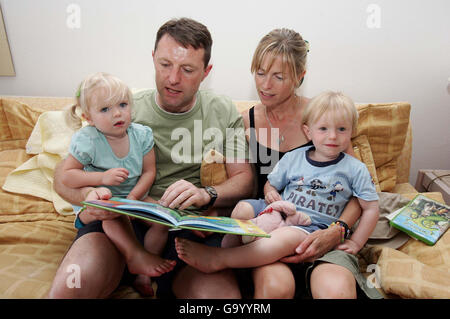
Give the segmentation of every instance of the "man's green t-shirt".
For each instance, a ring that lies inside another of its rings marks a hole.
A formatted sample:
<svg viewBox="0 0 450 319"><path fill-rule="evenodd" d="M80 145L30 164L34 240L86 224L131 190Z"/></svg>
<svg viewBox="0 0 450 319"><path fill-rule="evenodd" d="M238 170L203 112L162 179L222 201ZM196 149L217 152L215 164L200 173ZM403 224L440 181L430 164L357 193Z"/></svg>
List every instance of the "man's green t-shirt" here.
<svg viewBox="0 0 450 319"><path fill-rule="evenodd" d="M156 179L148 195L157 200L161 197L168 186L181 179L187 180L200 188L200 168L203 157L210 149L214 148L225 156L228 163L238 160L248 159L248 147L245 137L243 120L230 98L218 95L208 91L198 91L196 98L196 102L193 108L188 112L177 114L166 112L159 107L156 102L156 90L152 89L134 93L133 121L148 126L152 129L155 143L156 165Z"/></svg>

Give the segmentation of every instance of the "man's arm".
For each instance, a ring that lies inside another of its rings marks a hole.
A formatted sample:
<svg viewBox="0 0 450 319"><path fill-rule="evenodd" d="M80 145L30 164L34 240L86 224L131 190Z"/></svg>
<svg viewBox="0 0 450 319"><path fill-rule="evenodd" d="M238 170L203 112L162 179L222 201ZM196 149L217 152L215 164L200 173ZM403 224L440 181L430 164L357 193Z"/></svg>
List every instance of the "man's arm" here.
<svg viewBox="0 0 450 319"><path fill-rule="evenodd" d="M62 160L55 168L54 177L54 181L53 186L55 191L65 200L75 205L81 206L81 202L84 201L88 193L94 189L93 187L73 188L68 187L63 184L63 177L64 171L63 167L64 167L65 160Z"/></svg>
<svg viewBox="0 0 450 319"><path fill-rule="evenodd" d="M53 185L55 190L62 198L71 203L78 206L81 206L81 202L85 200L108 199L111 197L111 192L106 188L102 187L96 188L92 187L74 188L69 188L62 183L63 165L63 160L55 168ZM116 218L121 215L101 209L89 207L77 215L83 223L87 224L95 220L103 220Z"/></svg>
<svg viewBox="0 0 450 319"><path fill-rule="evenodd" d="M219 185L213 185L218 194L217 199L214 204L215 208L228 207L232 207L241 199L250 197L253 192L253 172L249 163L245 162L243 163L226 163L226 167L228 179ZM199 188L191 183L184 180L180 180L169 186L161 198L160 204L172 208L184 209L190 206L201 207L209 203L210 197L204 188Z"/></svg>

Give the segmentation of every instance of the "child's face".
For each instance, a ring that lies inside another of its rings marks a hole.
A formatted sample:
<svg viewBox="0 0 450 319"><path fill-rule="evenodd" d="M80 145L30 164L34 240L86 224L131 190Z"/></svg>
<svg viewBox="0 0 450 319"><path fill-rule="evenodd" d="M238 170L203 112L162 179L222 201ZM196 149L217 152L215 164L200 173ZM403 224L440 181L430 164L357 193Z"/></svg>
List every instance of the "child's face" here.
<svg viewBox="0 0 450 319"><path fill-rule="evenodd" d="M305 133L309 139L311 139L316 149L313 159L319 161L328 161L336 159L340 152L346 151L350 144L352 132L352 125L351 121L342 119L337 120L332 112L325 112L314 124L313 122L310 126L304 125Z"/></svg>
<svg viewBox="0 0 450 319"><path fill-rule="evenodd" d="M127 99L125 99L113 105L105 105L101 103L89 107L89 112L85 116L90 126L94 126L107 137L118 138L122 137L126 135L126 131L131 122L131 108ZM101 101L104 99L97 99L97 101Z"/></svg>

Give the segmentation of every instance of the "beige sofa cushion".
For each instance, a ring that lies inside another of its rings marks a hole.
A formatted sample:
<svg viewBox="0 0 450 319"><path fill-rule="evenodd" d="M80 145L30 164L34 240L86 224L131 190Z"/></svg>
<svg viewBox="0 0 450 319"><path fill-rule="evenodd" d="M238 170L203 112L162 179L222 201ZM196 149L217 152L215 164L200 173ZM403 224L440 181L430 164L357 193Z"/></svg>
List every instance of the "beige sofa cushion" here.
<svg viewBox="0 0 450 319"><path fill-rule="evenodd" d="M375 165L370 145L368 139L366 135L360 135L360 136L353 138L352 141L353 148L355 155L359 160L365 164L369 171L371 176L377 192L381 192L381 190L378 179Z"/></svg>
<svg viewBox="0 0 450 319"><path fill-rule="evenodd" d="M357 105L359 116L358 126L354 137L362 135L366 135L369 141L376 169L381 191L389 192L393 190L397 181L397 160L401 153L404 146L408 130L410 111L410 104L405 102L399 102L397 103L363 104Z"/></svg>

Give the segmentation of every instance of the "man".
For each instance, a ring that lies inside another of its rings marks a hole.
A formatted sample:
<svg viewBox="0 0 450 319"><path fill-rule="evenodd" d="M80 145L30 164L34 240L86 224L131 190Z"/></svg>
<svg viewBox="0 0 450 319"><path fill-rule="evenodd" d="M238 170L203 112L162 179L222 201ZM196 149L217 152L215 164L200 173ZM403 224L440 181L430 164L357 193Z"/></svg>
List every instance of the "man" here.
<svg viewBox="0 0 450 319"><path fill-rule="evenodd" d="M235 140L233 133L243 128L242 119L230 99L199 90L200 84L208 75L212 67L209 63L212 41L207 27L193 20L184 18L169 21L159 29L152 55L155 67L157 91L147 90L134 95L134 120L142 124L149 125L153 130L156 147L157 177L149 194L151 198L168 207L184 209L188 207L207 208L207 214L223 214L224 208L233 206L240 199L252 196L253 176L247 157L245 138ZM109 296L116 288L122 279L125 267L124 258L102 231L101 220L116 218L116 214L97 209L89 208L80 213L78 218L83 225L57 271L49 296L53 298L100 298ZM232 272L227 271L206 275L177 261L177 268L158 280L158 296L168 296L172 291L177 298L238 298L240 294ZM229 179L213 188L202 188L200 184L200 169L202 154L210 147L220 147L227 157L226 168ZM61 184L61 165L55 170L55 190L65 199L75 204L87 200L111 197L103 188L70 189ZM68 274L67 269L71 264L77 264L81 272L80 288L68 288L66 283ZM166 258L176 258L173 242L173 236L169 236ZM217 236L205 237L205 242L218 245ZM187 231L174 234L192 238L193 232ZM206 234L197 233L201 241Z"/></svg>

